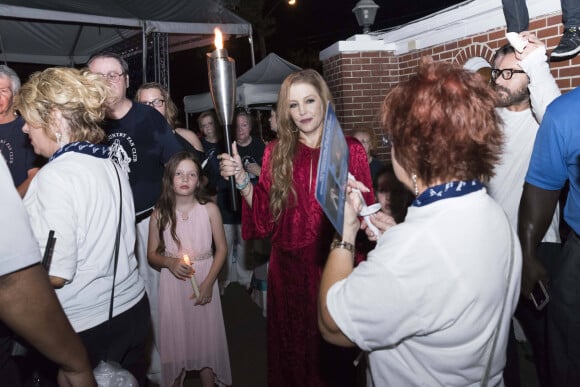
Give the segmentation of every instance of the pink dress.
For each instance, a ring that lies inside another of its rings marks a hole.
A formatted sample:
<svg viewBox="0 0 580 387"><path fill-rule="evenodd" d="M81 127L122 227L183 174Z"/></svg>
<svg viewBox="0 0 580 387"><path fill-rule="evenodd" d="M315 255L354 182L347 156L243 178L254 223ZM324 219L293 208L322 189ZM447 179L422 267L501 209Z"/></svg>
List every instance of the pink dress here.
<svg viewBox="0 0 580 387"><path fill-rule="evenodd" d="M206 367L211 368L216 376L215 383L220 386L232 385L227 342L217 281L214 283L211 302L205 305L195 306L195 299L189 299L193 292L191 282L176 279L168 269L163 268L160 275L159 294L160 353L162 366L162 386L171 386L182 370L200 370ZM199 286L206 277L213 263L212 246L212 234L210 222L205 205L196 204L188 214L176 213L176 232L181 243L181 249L179 249L170 234L170 230L165 230L166 255L179 257L187 253L196 271L194 275Z"/></svg>

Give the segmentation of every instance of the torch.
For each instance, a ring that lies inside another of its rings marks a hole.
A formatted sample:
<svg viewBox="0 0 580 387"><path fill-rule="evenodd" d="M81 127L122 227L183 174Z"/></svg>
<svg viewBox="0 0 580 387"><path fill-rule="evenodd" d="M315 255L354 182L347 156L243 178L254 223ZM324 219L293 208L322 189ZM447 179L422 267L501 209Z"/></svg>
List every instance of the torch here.
<svg viewBox="0 0 580 387"><path fill-rule="evenodd" d="M236 96L235 60L228 56L227 50L223 48L222 33L217 27L215 30L215 45L216 49L212 52L207 54L208 73L211 97L218 117L224 130L224 136L227 154L232 155L230 132L232 125ZM238 199L234 176L231 176L229 180L230 190L230 203L232 211L237 211L238 207Z"/></svg>

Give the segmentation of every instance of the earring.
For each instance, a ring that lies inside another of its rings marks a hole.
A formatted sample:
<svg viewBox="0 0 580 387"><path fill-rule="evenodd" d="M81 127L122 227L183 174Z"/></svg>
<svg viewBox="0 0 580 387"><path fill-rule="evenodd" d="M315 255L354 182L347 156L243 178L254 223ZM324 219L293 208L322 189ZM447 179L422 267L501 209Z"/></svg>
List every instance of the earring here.
<svg viewBox="0 0 580 387"><path fill-rule="evenodd" d="M62 141L62 134L60 132L56 132L58 133L55 133L57 145L59 146L60 149L63 146Z"/></svg>
<svg viewBox="0 0 580 387"><path fill-rule="evenodd" d="M420 194L419 193L417 182L417 175L412 173L411 178L413 182L414 193L416 197Z"/></svg>

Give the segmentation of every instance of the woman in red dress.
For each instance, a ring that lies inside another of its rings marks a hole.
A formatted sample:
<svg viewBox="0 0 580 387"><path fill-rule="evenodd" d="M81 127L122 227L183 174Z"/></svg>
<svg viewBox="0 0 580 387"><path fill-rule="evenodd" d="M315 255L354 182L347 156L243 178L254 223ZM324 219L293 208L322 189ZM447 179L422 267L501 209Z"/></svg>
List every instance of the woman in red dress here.
<svg viewBox="0 0 580 387"><path fill-rule="evenodd" d="M253 186L248 180L234 143L232 155L220 154L222 177L235 176L236 184L242 196L242 226L244 239L271 237L272 245L268 277L267 323L268 353L268 386L286 386L352 386L355 382L355 370L353 364L357 352L334 346L323 341L317 325L317 300L322 270L334 235L334 230L315 197L318 162L327 104L331 99L331 93L320 74L313 70L302 70L288 76L282 84L278 101L278 139L268 144L264 154L262 170L258 184ZM349 152L349 171L370 188L371 181L366 154L361 144L353 138L347 137ZM373 202L373 192L364 193L367 203Z"/></svg>

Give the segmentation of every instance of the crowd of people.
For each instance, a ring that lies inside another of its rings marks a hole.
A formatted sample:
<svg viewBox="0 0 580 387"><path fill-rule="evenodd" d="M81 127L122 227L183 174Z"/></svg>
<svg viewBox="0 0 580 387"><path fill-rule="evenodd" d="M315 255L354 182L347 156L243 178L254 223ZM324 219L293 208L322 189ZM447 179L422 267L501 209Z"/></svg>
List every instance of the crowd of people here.
<svg viewBox="0 0 580 387"><path fill-rule="evenodd" d="M228 155L217 116L210 110L198 116L199 135L178 125L176 107L167 89L158 83L142 84L133 101L126 96L130 70L124 58L110 51L92 55L84 69L50 68L32 75L22 86L14 70L0 65L0 139L11 146L0 162L0 225L0 380L19 387L23 377L9 351L15 333L51 367L55 375L41 375L62 386L96 386L92 371L101 361L116 361L142 385L181 386L188 371L198 371L202 386L234 385L220 297L232 281L251 291L254 256L270 248L267 284L267 377L269 386L452 385L520 385L513 330L519 323L531 345L541 387L580 385L580 359L577 355L580 260L579 136L575 130L578 90L562 96L549 68L545 46L534 34L522 31L527 47L520 53L508 44L498 49L491 64L491 80L453 64L423 58L415 73L389 91L381 108L381 135L389 140L391 160L378 160L375 129L361 126L345 137L349 153L343 231L338 235L315 196L327 106L334 104L330 89L319 72L305 68L285 78L270 117L273 139L255 135L253 115L241 108L234 113L235 139ZM528 297L539 284L549 290L548 307L535 307ZM562 247L559 200L568 180L564 218L571 230ZM233 179L241 208L231 209L229 179ZM380 203L381 211L362 219L363 204ZM357 362L368 367L365 376L356 369Z"/></svg>

